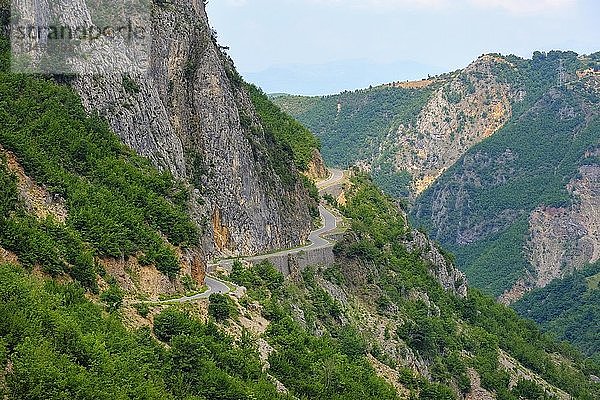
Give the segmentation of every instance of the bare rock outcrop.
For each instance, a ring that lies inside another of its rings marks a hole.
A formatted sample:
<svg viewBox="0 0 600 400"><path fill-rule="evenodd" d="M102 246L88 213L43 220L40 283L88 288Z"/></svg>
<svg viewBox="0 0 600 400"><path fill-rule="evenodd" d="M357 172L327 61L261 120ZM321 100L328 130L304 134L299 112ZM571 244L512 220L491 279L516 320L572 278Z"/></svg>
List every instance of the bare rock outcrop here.
<svg viewBox="0 0 600 400"><path fill-rule="evenodd" d="M308 165L308 169L305 174L310 178L316 181L327 178L329 175L329 171L326 166L323 160L319 151L315 149L313 151L312 158Z"/></svg>
<svg viewBox="0 0 600 400"><path fill-rule="evenodd" d="M426 189L445 171L451 166L474 145L495 133L509 120L512 114L511 101L523 95L506 84L500 82L493 70L497 64L506 64L511 67L505 59L491 55L484 55L470 65L437 90L420 113L415 126L402 124L396 133L397 137L395 163L397 170L407 170L413 179L412 188L412 195L416 196Z"/></svg>
<svg viewBox="0 0 600 400"><path fill-rule="evenodd" d="M419 252L424 259L430 263L430 272L445 289L452 292L458 296L463 298L467 297L467 280L465 276L441 251L426 235L416 230L410 233L411 238L404 243L409 251L414 252Z"/></svg>
<svg viewBox="0 0 600 400"><path fill-rule="evenodd" d="M595 164L580 166L578 178L573 180L567 187L575 200L573 205L569 207L538 207L529 215L529 227L530 239L527 244L526 250L529 263L533 266L532 270L501 297L502 302L509 303L517 300L530 290L545 287L553 280L562 277L576 269L600 260L600 165Z"/></svg>

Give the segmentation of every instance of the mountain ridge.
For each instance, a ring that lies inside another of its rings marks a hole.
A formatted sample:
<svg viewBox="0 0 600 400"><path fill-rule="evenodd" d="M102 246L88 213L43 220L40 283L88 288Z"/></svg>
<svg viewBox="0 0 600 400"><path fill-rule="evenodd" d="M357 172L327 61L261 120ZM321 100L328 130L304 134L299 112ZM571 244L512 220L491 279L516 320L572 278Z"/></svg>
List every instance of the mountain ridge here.
<svg viewBox="0 0 600 400"><path fill-rule="evenodd" d="M541 162L534 140L517 136L515 129L524 129L540 111L549 110L564 93L570 100L564 100L564 108L553 110L561 114L560 121L576 117L588 124L593 117L598 89L598 54L580 56L572 52L535 53L530 60L496 54L483 55L463 70L434 77L425 85L402 85L398 82L376 88L322 97L277 96L274 101L315 131L323 142L325 159L334 164L354 164L371 173L377 183L389 193L401 197L409 197L414 206L410 216L415 223L429 229L433 237L457 253L460 265L467 270L476 286L485 287L508 301L522 295L530 286L546 284L532 275L549 273L553 278L594 260L595 249L599 242L593 226L594 215L573 217L587 233L580 239L568 240L566 231L561 238L550 238L551 232L542 228L543 212L539 209L529 217L525 215L539 206L563 206L569 197L567 186L580 167L571 166L563 181L536 199L535 207L509 209L500 203L509 201L511 181L516 191L517 175L530 167L524 164L519 173L513 166L527 152L532 169ZM463 248L482 242L491 235L497 237L516 222L512 233L506 234L503 246L514 250L503 256L497 252L475 267L471 267L476 253L485 254L494 243L483 244L467 254ZM580 138L573 148L582 159L593 159L594 146L593 127L584 140ZM480 186L494 187L506 184L506 193L497 200L483 200L483 192L474 197ZM585 204L579 211L591 210L598 195L593 192L595 174L583 165L589 180ZM562 145L558 146L537 135L535 140L542 141L549 154L569 148L567 126L563 124ZM574 240L593 250L577 250L590 256L561 256ZM491 141L504 148L490 159L476 153L478 148L488 146ZM543 244L558 240L563 244L556 248L556 255L545 260L540 252ZM504 281L493 279L486 280L475 275L486 274L486 269L502 271ZM565 68L563 89L557 89L559 63ZM497 136L512 129L516 139L504 142ZM518 260L522 272L508 268L509 260ZM516 278L530 269L528 283ZM483 219L482 208L495 211ZM527 255L520 253L526 242L530 244ZM513 146L515 142L525 144L522 150ZM494 264L497 259L505 260L505 265ZM553 222L549 218L545 225L567 223ZM447 180L453 173L457 177L453 182ZM558 269L550 264L567 265ZM527 136L536 128L528 127ZM571 155L567 163L576 163ZM530 239L524 240L519 237L528 235ZM447 189L440 191L444 181ZM510 127L516 124L524 128ZM538 187L546 185L540 181Z"/></svg>

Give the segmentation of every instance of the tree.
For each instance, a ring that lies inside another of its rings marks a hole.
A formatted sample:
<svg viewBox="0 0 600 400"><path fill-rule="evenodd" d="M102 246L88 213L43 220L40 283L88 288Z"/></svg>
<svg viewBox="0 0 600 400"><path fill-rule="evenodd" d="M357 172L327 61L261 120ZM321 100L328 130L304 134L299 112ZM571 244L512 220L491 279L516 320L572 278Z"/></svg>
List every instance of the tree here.
<svg viewBox="0 0 600 400"><path fill-rule="evenodd" d="M234 307L231 301L228 296L221 294L211 294L209 298L210 303L208 309L209 315L216 319L218 321L223 321L233 316L234 314Z"/></svg>
<svg viewBox="0 0 600 400"><path fill-rule="evenodd" d="M109 312L113 312L117 310L121 307L123 300L123 293L119 287L115 284L111 284L109 288L100 295L100 299L105 303L106 307Z"/></svg>

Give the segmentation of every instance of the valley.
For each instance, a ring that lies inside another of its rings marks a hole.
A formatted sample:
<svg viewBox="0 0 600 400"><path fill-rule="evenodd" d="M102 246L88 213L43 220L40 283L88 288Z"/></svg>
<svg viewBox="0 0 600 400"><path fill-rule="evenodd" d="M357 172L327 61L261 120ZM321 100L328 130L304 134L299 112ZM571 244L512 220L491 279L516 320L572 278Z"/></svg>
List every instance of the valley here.
<svg viewBox="0 0 600 400"><path fill-rule="evenodd" d="M471 400L600 399L600 363L597 346L598 244L599 54L584 56L569 52L535 53L532 60L496 54L483 55L465 69L413 82L396 82L332 96L270 96L243 78L209 21L206 1L174 0L143 3L149 36L145 69L136 64L137 48L122 51L127 42L112 36L88 43L61 43L70 72L45 70L61 60L47 56L49 38L32 38L40 57L18 57L8 32L14 17L31 23L96 24L118 17L139 23L134 5L81 0L0 3L0 115L0 399L74 400ZM14 70L24 62L40 73ZM562 69L560 84L556 84L557 65ZM133 67L123 73L114 67Z"/></svg>
<svg viewBox="0 0 600 400"><path fill-rule="evenodd" d="M422 85L398 82L378 87L316 98L278 95L273 100L312 129L324 144L324 158L335 165L355 165L372 174L376 182L391 195L409 199L413 223L423 228L457 256L458 263L472 284L508 303L518 299L529 291L597 260L598 237L596 226L597 177L598 117L599 75L593 71L598 68L598 55L581 56L568 52L535 53L531 60L493 54L482 56L462 70L430 78ZM558 63L567 66L567 84L556 87ZM359 145L363 150L355 151L351 146Z"/></svg>

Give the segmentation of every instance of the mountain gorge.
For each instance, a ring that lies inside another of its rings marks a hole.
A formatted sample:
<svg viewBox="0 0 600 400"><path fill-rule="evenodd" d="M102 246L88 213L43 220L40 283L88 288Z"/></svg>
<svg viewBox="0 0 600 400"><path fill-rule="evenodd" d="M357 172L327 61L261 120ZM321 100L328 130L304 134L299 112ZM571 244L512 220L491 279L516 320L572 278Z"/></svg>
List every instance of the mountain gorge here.
<svg viewBox="0 0 600 400"><path fill-rule="evenodd" d="M324 158L335 165L356 165L371 172L378 183L390 194L409 197L412 204L411 219L456 254L459 264L471 283L508 302L514 301L533 288L543 286L552 280L597 260L598 238L596 205L597 201L598 98L599 92L598 55L581 56L568 52L535 53L531 61L512 56L484 55L463 70L417 82L395 82L385 86L317 98L278 96L273 100L315 131L325 145ZM353 151L349 142L359 143L364 152Z"/></svg>
<svg viewBox="0 0 600 400"><path fill-rule="evenodd" d="M276 107L260 89L243 81L210 27L203 0L152 1L152 40L147 74L28 74L11 72L10 41L0 35L0 399L59 399L361 399L597 399L600 395L600 366L566 343L560 343L508 308L471 287L450 253L412 225L406 204L384 194L362 170L351 168L334 196L320 196L314 182L330 175L319 153L320 142L308 129ZM455 73L415 85L421 88L379 88L359 93L378 101L381 91L400 114L376 111L369 123L373 133L366 146L356 139L347 142L363 155L377 147L377 164L370 169L379 180L404 183L404 191L412 190L410 172L399 173L383 154L402 147L397 141L388 149L378 144L377 130L388 121L417 145L420 135L407 132L437 126L440 109L473 105L467 116L446 122L472 132L485 127L486 132L452 154L456 164L438 167L407 156L399 159L425 171L420 179L441 174L438 183L470 153L469 144L498 136L506 120L522 114L513 103L523 96L490 72L507 64L489 56L465 73L468 79L478 76L502 87L490 94L496 100L488 105L480 93L486 85L474 83L470 99L451 101L437 93L448 85L457 93L471 90ZM251 262L245 256L300 246L314 229L323 206L336 218L335 238L326 237L334 261L301 267L288 265L286 276L270 262ZM64 21L87 22L95 17L84 0L69 0L51 4ZM23 15L46 22L49 2L17 2ZM581 127L577 114L589 103L565 100L565 127ZM572 192L587 195L595 175L573 175ZM595 208L592 203L559 204L581 214ZM334 99L333 112L341 121L348 104ZM470 121L480 104L489 113L484 122ZM8 26L8 2L0 0L1 25ZM582 144L596 131L581 126ZM587 165L592 165L597 153L586 149ZM430 146L426 157L441 157L436 146ZM225 288L217 292L209 283L209 278ZM426 198L435 186L431 186L416 198ZM436 111L418 116L424 106ZM334 148L322 137L324 151ZM354 103L367 105L362 96Z"/></svg>

